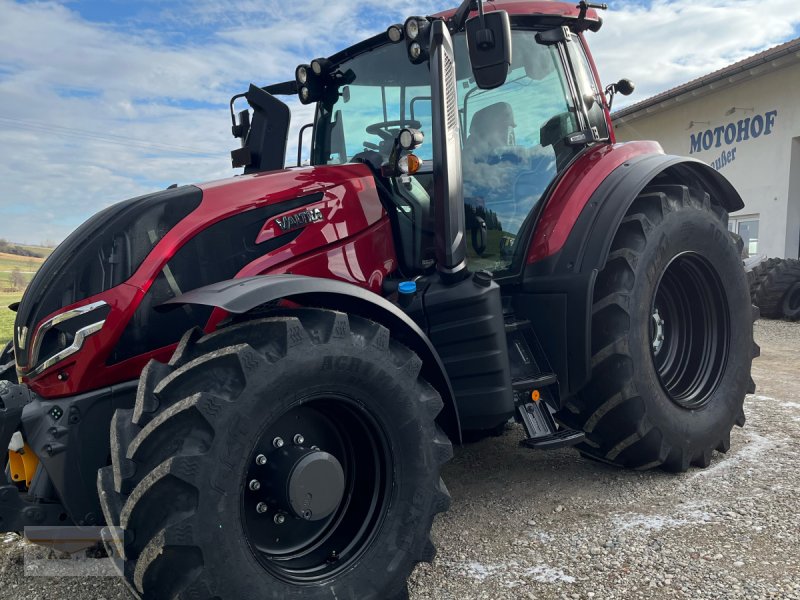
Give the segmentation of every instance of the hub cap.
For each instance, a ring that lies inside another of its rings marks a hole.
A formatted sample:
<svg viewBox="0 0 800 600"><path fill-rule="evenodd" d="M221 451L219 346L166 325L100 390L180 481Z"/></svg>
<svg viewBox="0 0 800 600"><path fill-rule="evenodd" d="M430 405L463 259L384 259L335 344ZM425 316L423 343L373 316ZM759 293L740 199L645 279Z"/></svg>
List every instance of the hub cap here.
<svg viewBox="0 0 800 600"><path fill-rule="evenodd" d="M709 402L723 375L730 344L730 319L726 294L716 271L704 257L694 253L684 253L674 258L663 274L654 297L650 337L654 365L662 387L673 402L684 408L691 409L701 408Z"/></svg>
<svg viewBox="0 0 800 600"><path fill-rule="evenodd" d="M313 583L351 565L369 545L379 528L388 507L391 485L391 461L385 438L376 422L358 405L348 398L326 397L311 399L293 408L267 427L252 450L242 482L242 520L247 541L262 566L279 578L292 583Z"/></svg>

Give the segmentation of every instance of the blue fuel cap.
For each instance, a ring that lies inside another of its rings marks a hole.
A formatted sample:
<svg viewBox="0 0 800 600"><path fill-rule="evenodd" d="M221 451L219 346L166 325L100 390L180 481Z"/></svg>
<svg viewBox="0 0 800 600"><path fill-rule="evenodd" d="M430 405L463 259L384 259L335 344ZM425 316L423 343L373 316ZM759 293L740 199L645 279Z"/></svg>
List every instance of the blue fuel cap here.
<svg viewBox="0 0 800 600"><path fill-rule="evenodd" d="M414 294L417 290L417 286L415 281L404 281L399 284L398 288L399 294Z"/></svg>

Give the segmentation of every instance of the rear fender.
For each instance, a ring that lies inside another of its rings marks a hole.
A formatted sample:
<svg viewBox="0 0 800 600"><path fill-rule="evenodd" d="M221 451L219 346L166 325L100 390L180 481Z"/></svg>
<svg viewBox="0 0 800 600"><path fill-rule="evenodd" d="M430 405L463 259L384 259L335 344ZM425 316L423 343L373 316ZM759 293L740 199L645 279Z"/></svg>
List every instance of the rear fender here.
<svg viewBox="0 0 800 600"><path fill-rule="evenodd" d="M525 314L535 327L562 385L562 395L569 396L580 390L591 377L591 323L594 283L598 274L605 266L614 236L623 218L638 195L651 183L678 184L702 188L710 194L712 202L730 213L744 207L742 199L727 179L709 166L694 159L654 153L633 156L617 167L598 185L585 204L561 248L554 254L527 266L524 275L523 291L517 299L517 310Z"/></svg>
<svg viewBox="0 0 800 600"><path fill-rule="evenodd" d="M279 300L289 300L301 305L340 311L361 316L379 323L388 328L393 338L407 346L417 354L423 362L422 375L442 396L444 407L436 420L453 442L461 442L460 420L451 385L440 357L428 338L412 319L396 306L382 297L364 289L341 281L297 275L267 275L220 282L194 290L170 300L160 306L158 310L166 310L187 304L196 304L214 307L236 315L246 314L265 304Z"/></svg>

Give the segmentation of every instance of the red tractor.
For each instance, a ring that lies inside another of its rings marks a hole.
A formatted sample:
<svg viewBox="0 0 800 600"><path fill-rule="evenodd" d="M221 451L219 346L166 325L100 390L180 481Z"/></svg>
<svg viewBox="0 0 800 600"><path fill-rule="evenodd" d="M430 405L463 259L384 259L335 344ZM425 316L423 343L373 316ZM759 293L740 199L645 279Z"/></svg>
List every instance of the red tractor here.
<svg viewBox="0 0 800 600"><path fill-rule="evenodd" d="M175 188L122 202L98 213L67 238L44 263L16 309L15 334L0 395L0 449L8 454L7 480L0 488L0 527L106 525L107 546L124 558L124 576L134 593L146 599L372 599L405 598L407 578L418 561L432 561L431 522L451 501L439 474L455 443L499 431L513 417L524 426L526 447L544 449L574 445L585 455L623 467L677 471L708 465L715 450L728 451L732 426L744 424L743 397L752 390L752 312L744 270L726 226L729 212L744 206L735 189L713 169L695 160L665 155L653 141L616 144L608 113L612 94L633 89L626 80L603 90L583 36L601 27L595 5L513 0L465 1L457 9L430 17L413 17L330 57L297 67L295 81L250 89L230 102L234 136L242 141L232 160L245 173L223 181ZM290 114L280 95L316 105L310 142L310 165L284 169ZM233 104L243 96L250 106L237 114Z"/></svg>

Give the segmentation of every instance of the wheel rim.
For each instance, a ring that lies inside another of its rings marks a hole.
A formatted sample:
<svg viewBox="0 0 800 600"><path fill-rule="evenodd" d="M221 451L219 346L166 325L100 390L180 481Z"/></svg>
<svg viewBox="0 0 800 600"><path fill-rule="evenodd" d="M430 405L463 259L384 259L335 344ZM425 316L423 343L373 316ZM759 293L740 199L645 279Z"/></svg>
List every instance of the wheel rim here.
<svg viewBox="0 0 800 600"><path fill-rule="evenodd" d="M328 395L308 399L292 408L266 427L251 453L242 485L242 519L246 539L256 558L266 570L282 580L296 584L311 583L331 577L352 565L370 545L380 527L388 507L392 481L390 453L382 430L371 416L352 399Z"/></svg>
<svg viewBox="0 0 800 600"><path fill-rule="evenodd" d="M684 253L674 258L664 272L656 290L651 310L650 345L655 369L664 390L672 401L684 408L695 409L705 406L710 400L722 379L730 345L730 321L727 299L721 280L712 266L705 258L695 253Z"/></svg>
<svg viewBox="0 0 800 600"><path fill-rule="evenodd" d="M800 282L796 282L788 291L784 301L784 308L783 312L788 316L794 316L800 312Z"/></svg>

